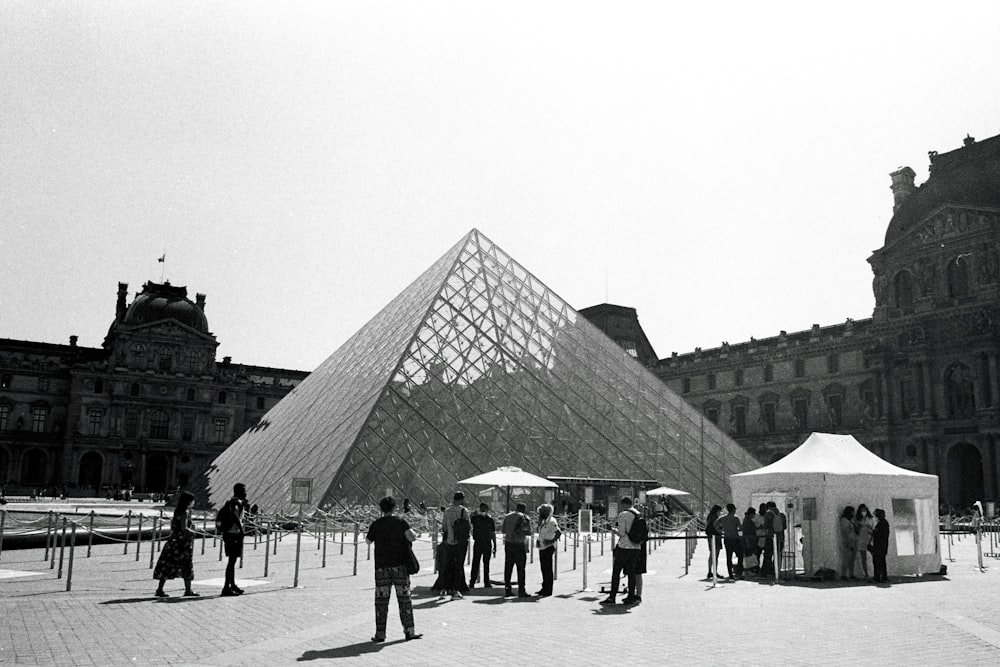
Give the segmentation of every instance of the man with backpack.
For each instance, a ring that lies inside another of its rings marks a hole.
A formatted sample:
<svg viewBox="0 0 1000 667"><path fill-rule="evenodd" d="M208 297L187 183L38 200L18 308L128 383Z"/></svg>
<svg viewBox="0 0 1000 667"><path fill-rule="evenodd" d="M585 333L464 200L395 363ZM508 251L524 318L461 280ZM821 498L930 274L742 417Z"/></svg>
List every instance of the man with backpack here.
<svg viewBox="0 0 1000 667"><path fill-rule="evenodd" d="M452 601L462 599L462 591L468 589L464 572L464 562L472 527L470 515L464 504L464 493L459 491L454 494L452 505L445 510L442 517L442 532L445 549L445 566L442 579L444 593L450 592Z"/></svg>
<svg viewBox="0 0 1000 667"><path fill-rule="evenodd" d="M501 529L504 535L505 564L504 569L505 597L512 597L512 575L516 567L518 579L518 597L523 598L529 597L526 587L527 542L532 534L531 522L526 513L526 505L522 503L517 503L514 511L507 514L504 518Z"/></svg>
<svg viewBox="0 0 1000 667"><path fill-rule="evenodd" d="M225 572L225 581L221 596L240 596L244 591L237 587L235 579L235 569L236 561L242 557L245 531L243 521L243 516L248 504L246 489L243 483L236 483L234 487L234 495L219 511L216 520L216 529L221 535L227 560Z"/></svg>
<svg viewBox="0 0 1000 667"><path fill-rule="evenodd" d="M637 602L636 593L636 575L642 548L648 534L648 529L644 518L634 509L631 498L623 497L620 502L622 509L617 518L617 532L619 539L613 553L613 561L611 587L609 597L601 602L602 605L615 605L620 582L620 575L624 571L628 581L628 595L621 601L625 604L633 604Z"/></svg>

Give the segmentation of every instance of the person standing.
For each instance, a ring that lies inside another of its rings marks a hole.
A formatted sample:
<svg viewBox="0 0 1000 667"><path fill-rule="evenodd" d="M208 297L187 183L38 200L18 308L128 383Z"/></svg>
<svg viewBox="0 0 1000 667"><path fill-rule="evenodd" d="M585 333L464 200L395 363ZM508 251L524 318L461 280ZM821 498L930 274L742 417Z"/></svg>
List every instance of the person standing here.
<svg viewBox="0 0 1000 667"><path fill-rule="evenodd" d="M554 575L553 566L556 544L561 532L553 515L553 506L549 504L543 504L538 507L539 523L538 532L540 569L542 578L542 588L535 594L541 597L551 596L553 591Z"/></svg>
<svg viewBox="0 0 1000 667"><path fill-rule="evenodd" d="M839 521L839 543L841 555L841 580L854 579L854 563L856 554L856 550L857 537L853 520L855 515L854 507L850 506L846 506Z"/></svg>
<svg viewBox="0 0 1000 667"><path fill-rule="evenodd" d="M507 514L502 524L502 531L504 535L505 564L504 573L505 597L513 596L511 580L513 570L516 566L518 581L518 598L530 597L526 591L526 579L527 541L532 533L530 520L526 515L526 505L522 503L517 503L514 511Z"/></svg>
<svg viewBox="0 0 1000 667"><path fill-rule="evenodd" d="M237 596L245 592L236 585L235 576L236 561L242 557L245 532L243 517L248 505L246 489L243 483L235 483L234 488L234 494L221 511L219 519L225 554L228 560L225 571L225 581L221 596Z"/></svg>
<svg viewBox="0 0 1000 667"><path fill-rule="evenodd" d="M872 533L871 547L874 577L874 581L878 583L888 583L886 558L888 550L890 528L885 516L884 510L880 509L876 509L874 513L876 520Z"/></svg>
<svg viewBox="0 0 1000 667"><path fill-rule="evenodd" d="M452 601L462 599L464 590L468 590L464 572L464 561L468 546L468 541L471 534L471 521L469 513L464 504L464 492L454 492L452 505L446 509L442 517L442 527L443 541L445 548L445 566L442 581L442 587L446 595L450 592Z"/></svg>
<svg viewBox="0 0 1000 667"><path fill-rule="evenodd" d="M736 515L736 507L732 502L726 505L727 514L716 521L716 527L722 534L727 560L728 579L733 580L737 574L742 574L742 539L740 534L741 528L741 521ZM736 560L735 565L733 561L734 555Z"/></svg>
<svg viewBox="0 0 1000 667"><path fill-rule="evenodd" d="M865 579L871 581L872 577L869 573L868 562L868 548L871 542L875 523L866 505L862 503L858 507L855 513L855 529L857 536L856 549L855 549L857 557L861 564Z"/></svg>
<svg viewBox="0 0 1000 667"><path fill-rule="evenodd" d="M365 542L375 545L374 575L375 579L375 609L376 631L371 640L376 643L385 641L389 602L393 588L395 588L400 617L404 630L405 639L409 641L421 637L415 630L409 575L407 569L411 556L411 544L416 540L416 535L404 519L394 516L396 502L393 497L387 496L378 501L382 516L370 525Z"/></svg>
<svg viewBox="0 0 1000 667"><path fill-rule="evenodd" d="M495 523L489 512L489 506L485 503L480 503L478 511L471 515L473 547L472 562L468 588L473 588L478 579L480 564L482 562L483 582L483 588L491 588L490 571L489 566L491 555L495 557L496 547L496 528Z"/></svg>
<svg viewBox="0 0 1000 667"><path fill-rule="evenodd" d="M615 605L621 574L624 570L628 580L628 593L622 602L626 604L635 604L636 586L636 567L642 545L631 541L627 535L638 513L633 511L631 498L623 497L619 503L623 509L618 515L616 523L616 529L619 539L613 553L613 561L611 585L609 597L601 601L600 605Z"/></svg>
<svg viewBox="0 0 1000 667"><path fill-rule="evenodd" d="M194 576L193 569L193 554L195 529L189 515L189 509L195 497L192 493L185 491L180 494L170 525L170 534L160 554L152 578L160 580L154 596L164 598L169 596L164 590L165 580L179 577L183 578L185 586L184 596L196 597L200 594L193 591L191 585Z"/></svg>
<svg viewBox="0 0 1000 667"><path fill-rule="evenodd" d="M756 524L755 520L756 511L752 506L746 510L742 524L743 540L743 555L744 572L750 571L755 574L759 571L759 565L757 562L756 547L757 543L756 532Z"/></svg>
<svg viewBox="0 0 1000 667"><path fill-rule="evenodd" d="M784 549L786 524L786 516L780 511L775 502L771 501L768 504L768 512L771 516L771 533L769 539L773 542L774 556L774 566L777 570L779 577L781 572Z"/></svg>
<svg viewBox="0 0 1000 667"><path fill-rule="evenodd" d="M720 505L713 505L705 522L705 529L708 547L708 570L707 579L712 579L713 575L717 575L717 561L719 553L722 549L722 535L717 525L716 525L722 509ZM713 542L715 548L713 553Z"/></svg>

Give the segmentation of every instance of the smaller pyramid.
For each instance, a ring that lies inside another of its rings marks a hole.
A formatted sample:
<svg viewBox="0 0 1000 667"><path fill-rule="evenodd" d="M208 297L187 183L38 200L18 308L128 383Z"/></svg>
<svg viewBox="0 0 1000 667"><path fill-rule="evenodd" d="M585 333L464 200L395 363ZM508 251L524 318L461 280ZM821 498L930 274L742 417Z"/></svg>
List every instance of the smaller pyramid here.
<svg viewBox="0 0 1000 667"><path fill-rule="evenodd" d="M368 505L389 494L434 506L450 498L460 480L508 464L542 476L653 481L690 491L698 503L704 498L716 502L729 498L729 475L758 467L759 462L694 409L483 234L474 228L216 459L200 482L202 494L214 505L227 498L235 481L246 484L252 500L268 511L291 511L291 483L294 478L313 479L312 509Z"/></svg>

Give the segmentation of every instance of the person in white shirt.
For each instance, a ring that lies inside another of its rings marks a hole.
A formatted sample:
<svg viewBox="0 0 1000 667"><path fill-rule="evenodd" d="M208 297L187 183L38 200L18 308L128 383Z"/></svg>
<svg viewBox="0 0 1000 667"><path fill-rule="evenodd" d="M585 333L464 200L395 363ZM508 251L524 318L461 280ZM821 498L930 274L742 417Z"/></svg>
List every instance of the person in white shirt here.
<svg viewBox="0 0 1000 667"><path fill-rule="evenodd" d="M631 497L623 497L620 502L622 509L617 518L617 532L619 540L614 550L610 596L601 602L602 605L615 605L620 581L620 575L624 570L628 580L628 596L622 600L626 604L632 604L636 601L635 597L636 577L636 567L642 545L633 542L628 538L628 533L638 513L633 510Z"/></svg>

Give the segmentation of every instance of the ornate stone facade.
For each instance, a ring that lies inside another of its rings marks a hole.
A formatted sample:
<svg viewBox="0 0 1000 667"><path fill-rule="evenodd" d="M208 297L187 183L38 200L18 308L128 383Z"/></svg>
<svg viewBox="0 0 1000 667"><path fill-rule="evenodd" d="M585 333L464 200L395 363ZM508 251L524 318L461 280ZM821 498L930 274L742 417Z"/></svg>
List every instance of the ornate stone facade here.
<svg viewBox="0 0 1000 667"><path fill-rule="evenodd" d="M913 170L905 167L891 174L895 206L883 246L870 256L875 304L872 317L778 336L668 357L660 360L655 371L662 379L763 461L774 461L802 442L811 430L852 434L877 454L900 466L940 476L942 503L965 507L979 499L1000 499L1000 343L1000 135L981 142L967 139L964 147L944 154L930 153L930 178L917 188Z"/></svg>
<svg viewBox="0 0 1000 667"><path fill-rule="evenodd" d="M190 302L185 288L151 282L127 305L127 285L120 282L115 319L101 348L81 348L73 335L68 345L0 339L0 482L9 494L65 488L71 495L103 494L106 488L131 486L150 492L162 492L186 485L243 431L257 423L266 412L309 373L231 363L228 357L216 362L217 338L208 330L204 294Z"/></svg>

